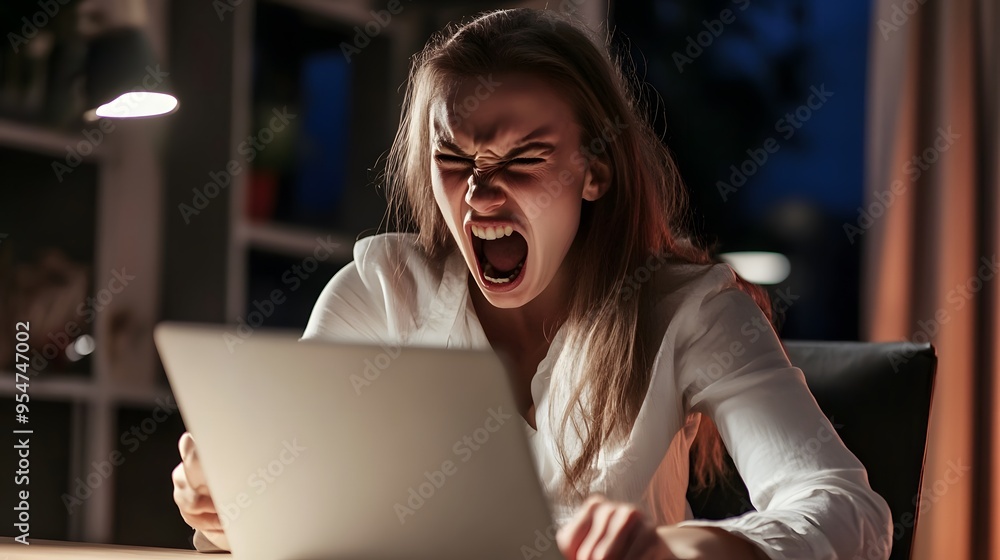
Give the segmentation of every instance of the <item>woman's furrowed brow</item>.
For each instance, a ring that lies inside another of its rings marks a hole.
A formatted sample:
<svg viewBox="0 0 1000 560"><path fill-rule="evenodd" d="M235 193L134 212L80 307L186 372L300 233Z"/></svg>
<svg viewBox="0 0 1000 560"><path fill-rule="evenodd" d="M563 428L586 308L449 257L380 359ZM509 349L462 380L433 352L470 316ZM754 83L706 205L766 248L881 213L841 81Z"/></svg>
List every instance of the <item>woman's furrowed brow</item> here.
<svg viewBox="0 0 1000 560"><path fill-rule="evenodd" d="M546 142L535 141L514 148L502 157L502 159L512 159L521 154L534 151L545 152L550 152L555 150L555 146Z"/></svg>
<svg viewBox="0 0 1000 560"><path fill-rule="evenodd" d="M472 158L474 157L468 154L467 154L459 148L453 143L443 138L439 137L435 139L435 145L440 148L446 148L447 150L452 152L463 157Z"/></svg>

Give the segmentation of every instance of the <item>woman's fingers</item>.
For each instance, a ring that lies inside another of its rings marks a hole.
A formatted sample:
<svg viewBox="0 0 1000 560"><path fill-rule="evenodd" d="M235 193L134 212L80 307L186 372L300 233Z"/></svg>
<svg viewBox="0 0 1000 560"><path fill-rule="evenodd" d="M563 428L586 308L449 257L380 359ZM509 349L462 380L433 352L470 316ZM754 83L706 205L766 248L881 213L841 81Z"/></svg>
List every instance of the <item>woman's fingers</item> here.
<svg viewBox="0 0 1000 560"><path fill-rule="evenodd" d="M214 513L209 513L195 514L187 513L182 510L181 513L182 517L187 524L193 528L207 534L214 533L224 533L224 528L218 515Z"/></svg>
<svg viewBox="0 0 1000 560"><path fill-rule="evenodd" d="M217 546L229 550L229 545L222 523L208 489L198 456L194 440L190 433L185 432L177 443L182 460L171 473L174 486L174 499L185 522L196 529Z"/></svg>
<svg viewBox="0 0 1000 560"><path fill-rule="evenodd" d="M196 448L193 436L190 432L185 431L179 439L178 444L179 453L182 459L182 460L196 450Z"/></svg>
<svg viewBox="0 0 1000 560"><path fill-rule="evenodd" d="M600 503L592 510L590 528L580 545L576 553L576 558L582 558L586 559L601 558L594 553L599 549L604 547L605 539L614 536L608 534L609 523L615 511L615 506L608 502Z"/></svg>
<svg viewBox="0 0 1000 560"><path fill-rule="evenodd" d="M593 495L579 508L571 521L561 528L557 534L557 542L562 553L570 560L612 559L621 560L673 560L674 556L660 538L655 527L649 523L635 505L609 501L601 495Z"/></svg>
<svg viewBox="0 0 1000 560"><path fill-rule="evenodd" d="M197 490L190 485L188 475L184 462L177 464L172 474L174 486L174 498L176 503L182 510L193 514L206 513L217 513L211 497L207 492L207 486Z"/></svg>
<svg viewBox="0 0 1000 560"><path fill-rule="evenodd" d="M227 551L231 551L231 546L228 541L228 538L223 531L207 531L201 530L200 533L215 546ZM197 536L195 542L197 543Z"/></svg>
<svg viewBox="0 0 1000 560"><path fill-rule="evenodd" d="M600 503L603 497L598 495L591 495L584 503L569 522L557 531L556 540L561 552L569 559L577 559L577 552L590 530L591 526L593 513Z"/></svg>
<svg viewBox="0 0 1000 560"><path fill-rule="evenodd" d="M621 558L625 559L642 558L639 555L626 554L642 534L645 527L645 520L642 514L632 504L624 504L616 507L611 505L612 510L607 525L604 537L593 549L592 556L598 558Z"/></svg>
<svg viewBox="0 0 1000 560"><path fill-rule="evenodd" d="M188 482L195 490L200 490L207 485L198 455L193 436L188 432L184 432L181 437L178 444L179 450L187 475Z"/></svg>

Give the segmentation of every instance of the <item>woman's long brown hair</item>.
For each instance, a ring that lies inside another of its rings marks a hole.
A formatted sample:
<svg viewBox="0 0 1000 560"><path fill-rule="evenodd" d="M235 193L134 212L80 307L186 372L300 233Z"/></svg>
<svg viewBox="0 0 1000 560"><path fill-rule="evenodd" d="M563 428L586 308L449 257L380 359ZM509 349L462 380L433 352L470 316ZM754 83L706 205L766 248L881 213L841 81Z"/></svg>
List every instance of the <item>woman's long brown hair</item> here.
<svg viewBox="0 0 1000 560"><path fill-rule="evenodd" d="M700 264L714 263L710 253L685 233L686 193L672 156L646 121L637 86L625 78L608 45L580 22L556 12L518 9L489 12L466 24L450 26L432 38L414 58L397 135L387 161L384 182L398 228L416 230L418 242L430 260L442 259L457 247L436 204L431 187L430 104L461 80L514 71L542 76L566 95L582 129L581 146L590 148L588 157L600 157L609 165L612 175L609 192L594 202L584 201L580 225L580 263L590 263L578 277L569 308L566 346L586 349L579 383L574 387L570 403L589 403L584 415L582 454L572 458L560 447L566 479L563 495L578 500L587 494L595 460L604 443L628 434L650 384L652 362L661 340L651 340L654 302L651 290L627 288L626 281L653 256ZM696 489L712 486L725 469L723 444L714 423L704 416L692 448ZM742 287L770 317L768 295L761 288L744 282Z"/></svg>

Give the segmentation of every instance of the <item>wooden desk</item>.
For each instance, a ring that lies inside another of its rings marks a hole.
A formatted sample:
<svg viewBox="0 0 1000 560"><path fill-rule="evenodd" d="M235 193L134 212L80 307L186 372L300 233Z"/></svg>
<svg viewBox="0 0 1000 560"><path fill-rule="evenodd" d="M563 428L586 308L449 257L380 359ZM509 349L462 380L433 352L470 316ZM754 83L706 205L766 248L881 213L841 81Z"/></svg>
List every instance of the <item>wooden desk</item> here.
<svg viewBox="0 0 1000 560"><path fill-rule="evenodd" d="M218 554L202 553L192 550L79 543L58 541L29 539L30 545L23 545L17 542L11 537L0 537L0 560L46 560L79 559L93 560L102 559L134 559L169 560L181 558L208 560L220 560L224 557Z"/></svg>

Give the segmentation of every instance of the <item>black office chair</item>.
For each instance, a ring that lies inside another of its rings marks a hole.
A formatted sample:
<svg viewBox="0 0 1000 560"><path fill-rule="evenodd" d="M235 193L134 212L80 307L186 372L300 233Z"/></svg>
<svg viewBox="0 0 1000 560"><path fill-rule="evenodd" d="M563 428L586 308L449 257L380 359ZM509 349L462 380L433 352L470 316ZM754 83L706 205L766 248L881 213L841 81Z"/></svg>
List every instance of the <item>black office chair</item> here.
<svg viewBox="0 0 1000 560"><path fill-rule="evenodd" d="M810 389L824 413L834 419L839 437L866 467L871 487L886 500L892 512L894 531L890 560L909 560L916 526L930 410L937 360L934 348L929 344L840 342L784 341L791 362L803 371ZM697 493L689 488L687 496L696 519L722 519L753 510L745 486L728 454L725 458L731 469L729 483L736 491L722 484Z"/></svg>

